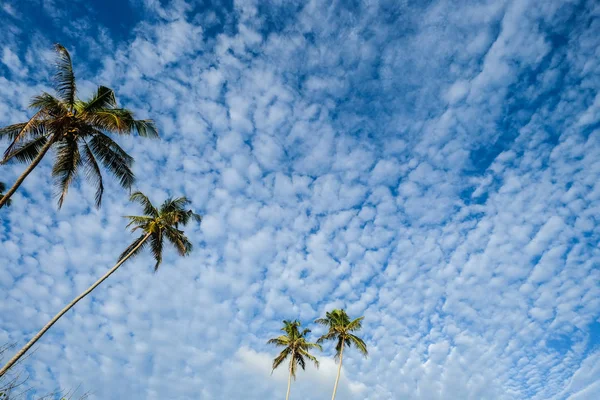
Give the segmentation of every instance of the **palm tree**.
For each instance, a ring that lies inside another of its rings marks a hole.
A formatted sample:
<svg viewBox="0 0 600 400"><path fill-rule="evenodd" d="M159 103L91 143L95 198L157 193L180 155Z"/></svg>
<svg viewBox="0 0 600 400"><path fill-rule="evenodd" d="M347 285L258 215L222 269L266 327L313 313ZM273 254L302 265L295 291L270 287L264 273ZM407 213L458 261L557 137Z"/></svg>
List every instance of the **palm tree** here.
<svg viewBox="0 0 600 400"><path fill-rule="evenodd" d="M3 194L6 188L5 183L1 182L0 183L0 201L4 196ZM11 204L11 199L7 200L5 205L8 206L12 205Z"/></svg>
<svg viewBox="0 0 600 400"><path fill-rule="evenodd" d="M363 340L352 333L358 331L362 328L362 321L365 316L351 320L344 309L336 309L326 313L326 317L318 319L314 322L329 327L328 332L320 337L316 343L321 343L326 340L337 340L335 358L339 359L339 365L332 398L334 400L336 395L339 380L342 366L344 348L346 345L350 348L353 344L366 358L368 355L367 346Z"/></svg>
<svg viewBox="0 0 600 400"><path fill-rule="evenodd" d="M284 347L280 354L273 360L273 371L282 364L285 359L290 356L289 368L288 387L287 389L286 400L290 399L289 398L292 377L296 380L296 371L298 364L304 371L306 363L305 357L314 363L318 369L319 364L318 360L308 352L309 350L315 348L322 350L321 346L315 343L311 343L306 340L306 335L310 332L310 329L299 330L301 324L298 320L293 321L283 320L284 327L281 329L285 334L269 340L267 344L273 344L279 347Z"/></svg>
<svg viewBox="0 0 600 400"><path fill-rule="evenodd" d="M4 196L0 200L0 209L4 206L26 178L40 162L51 147L56 153L52 171L58 198L58 207L62 206L66 194L73 180L82 169L87 180L94 184L96 189L95 202L98 208L101 203L104 187L99 163L118 179L121 186L130 189L134 182L134 175L131 170L133 159L115 142L107 135L111 133L127 135L137 132L141 137L158 137L158 133L152 120L135 120L132 111L118 107L113 90L100 85L96 92L89 100L84 101L77 99L75 78L70 55L62 45L56 43L55 48L57 55L57 72L54 78L54 87L57 93L57 98L45 92L33 98L29 106L36 112L29 121L10 125L0 129L0 140L6 138L11 141L0 163L4 164L13 159L19 162L26 162L30 164Z"/></svg>
<svg viewBox="0 0 600 400"><path fill-rule="evenodd" d="M132 231L141 230L142 234L121 254L117 263L91 286L78 296L58 313L0 370L0 377L32 347L57 321L64 314L68 311L78 302L86 296L117 270L126 260L140 253L143 248L149 245L155 261L154 272L158 269L162 261L163 246L165 237L173 245L181 256L186 256L192 251L192 245L179 226L185 226L192 220L201 222L201 216L185 208L190 202L185 196L173 199L169 198L157 209L142 192L136 192L130 196L130 200L141 203L144 212L144 216L126 216L130 221L127 227L133 226Z"/></svg>

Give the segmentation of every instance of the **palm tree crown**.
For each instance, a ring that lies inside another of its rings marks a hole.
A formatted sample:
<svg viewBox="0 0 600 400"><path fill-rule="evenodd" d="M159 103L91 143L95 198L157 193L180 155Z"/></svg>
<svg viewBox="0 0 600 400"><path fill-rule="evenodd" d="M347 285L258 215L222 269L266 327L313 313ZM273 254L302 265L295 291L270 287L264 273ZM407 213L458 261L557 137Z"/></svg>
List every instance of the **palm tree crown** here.
<svg viewBox="0 0 600 400"><path fill-rule="evenodd" d="M332 311L326 313L326 317L318 319L315 322L319 324L327 326L329 330L317 340L317 343L321 343L326 340L337 340L336 349L336 358L340 358L343 345L350 347L354 346L366 357L368 353L367 347L364 341L352 333L359 331L362 327L362 321L365 317L361 317L351 320L344 309L335 309Z"/></svg>
<svg viewBox="0 0 600 400"><path fill-rule="evenodd" d="M180 255L185 256L189 254L192 249L192 245L179 226L185 226L192 220L199 222L201 221L201 216L185 208L190 202L186 197L172 198L167 199L159 208L155 207L145 195L140 192L136 192L131 195L130 200L141 204L144 212L144 216L126 216L130 221L128 227L133 226L132 231L141 230L143 234L138 238L120 255L119 260L137 255L141 250L149 244L156 262L154 270L158 269L162 261L162 255L164 240L165 238L174 245Z"/></svg>
<svg viewBox="0 0 600 400"><path fill-rule="evenodd" d="M84 177L96 187L95 204L100 206L104 189L100 165L111 172L118 180L122 187L131 188L134 182L134 175L131 169L133 160L108 134L128 135L136 132L141 137L158 137L158 133L152 120L136 120L130 110L119 108L113 90L104 86L99 86L95 94L85 102L77 97L75 77L69 52L60 44L55 44L57 56L57 72L54 78L54 87L57 97L45 92L33 98L29 106L36 112L29 121L11 125L0 129L0 139L6 138L11 142L4 154L1 164L13 160L30 163L29 167L7 194L10 197L25 178L40 161L50 148L55 149L55 158L52 171L60 208L70 185L79 172L83 170Z"/></svg>
<svg viewBox="0 0 600 400"><path fill-rule="evenodd" d="M306 363L305 358L313 362L318 369L319 364L318 360L308 352L312 349L323 350L319 344L308 342L306 337L311 331L307 329L300 331L301 324L298 320L293 321L285 320L283 322L284 326L281 330L285 332L285 334L269 340L267 343L280 347L284 347L280 354L274 359L272 367L274 371L285 359L291 356L290 365L290 373L292 377L296 378L296 372L298 364L304 371Z"/></svg>

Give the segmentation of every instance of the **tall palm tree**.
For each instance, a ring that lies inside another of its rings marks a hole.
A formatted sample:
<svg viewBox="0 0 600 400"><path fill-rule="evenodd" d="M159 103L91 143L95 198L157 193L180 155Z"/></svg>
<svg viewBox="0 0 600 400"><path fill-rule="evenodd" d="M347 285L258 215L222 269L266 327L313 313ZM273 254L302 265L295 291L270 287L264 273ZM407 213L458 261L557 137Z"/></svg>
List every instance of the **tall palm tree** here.
<svg viewBox="0 0 600 400"><path fill-rule="evenodd" d="M318 319L314 322L329 327L328 332L320 337L316 343L321 343L326 340L336 340L336 353L335 358L339 359L339 365L333 393L332 400L335 399L342 366L344 346L352 347L354 345L366 358L368 355L367 347L364 341L352 333L359 331L362 327L362 321L365 316L351 320L344 309L336 309L326 313L326 317Z"/></svg>
<svg viewBox="0 0 600 400"><path fill-rule="evenodd" d="M6 187L4 182L0 182L0 201L4 196L4 194L3 194L6 188ZM8 206L12 205L11 204L11 199L7 200L5 205Z"/></svg>
<svg viewBox="0 0 600 400"><path fill-rule="evenodd" d="M45 92L33 98L29 106L36 112L29 121L10 125L0 129L0 140L6 138L11 141L0 163L4 164L10 160L29 163L29 165L0 201L0 209L4 206L26 178L40 162L52 147L55 151L55 158L52 171L60 208L73 180L82 169L87 180L94 184L96 189L95 202L99 208L104 188L100 164L118 178L120 185L125 188L131 188L134 182L134 175L131 170L133 159L114 141L107 135L112 133L126 135L136 132L141 137L158 137L158 133L152 120L135 120L132 111L118 107L113 89L99 85L96 92L90 99L83 101L77 98L75 78L70 55L62 45L56 43L55 48L57 55L57 72L53 79L57 97Z"/></svg>
<svg viewBox="0 0 600 400"><path fill-rule="evenodd" d="M0 377L32 347L58 320L78 302L90 293L113 273L128 259L140 253L143 248L149 245L155 261L154 272L158 269L162 261L163 246L165 238L173 245L181 256L186 256L192 251L192 245L179 226L185 226L192 220L201 222L201 216L185 208L190 202L185 196L173 199L169 198L157 209L142 192L136 192L129 197L131 201L139 202L143 206L144 216L126 216L130 221L127 227L133 226L132 231L141 230L141 234L120 256L118 262L98 280L72 301L57 314L0 370Z"/></svg>
<svg viewBox="0 0 600 400"><path fill-rule="evenodd" d="M314 363L318 369L319 363L315 357L309 353L309 350L316 348L322 350L321 345L314 343L307 342L306 335L310 332L310 329L299 330L301 324L298 320L293 321L285 320L283 322L284 326L281 330L285 332L285 334L269 340L267 344L273 344L279 347L284 347L280 354L274 359L272 368L274 370L281 365L288 356L290 357L289 368L288 387L287 389L286 400L290 399L289 398L292 377L296 380L296 371L298 364L304 371L306 363L305 357Z"/></svg>

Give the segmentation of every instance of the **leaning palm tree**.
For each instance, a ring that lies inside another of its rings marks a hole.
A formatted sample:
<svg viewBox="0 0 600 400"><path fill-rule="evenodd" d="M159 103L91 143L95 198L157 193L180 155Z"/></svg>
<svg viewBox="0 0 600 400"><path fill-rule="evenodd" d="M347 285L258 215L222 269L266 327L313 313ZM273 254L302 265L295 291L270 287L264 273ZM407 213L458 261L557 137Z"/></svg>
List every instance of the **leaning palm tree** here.
<svg viewBox="0 0 600 400"><path fill-rule="evenodd" d="M10 125L0 129L0 140L6 138L11 141L0 163L4 164L11 160L30 164L0 200L0 209L6 204L26 178L40 162L51 148L55 150L55 158L52 171L60 209L70 186L79 171L83 170L85 176L96 188L95 200L96 206L100 206L104 189L100 165L110 171L124 188L131 188L134 182L134 175L131 170L133 160L108 134L128 135L136 132L141 137L158 137L158 133L152 120L135 120L132 111L118 107L113 90L101 85L90 99L83 101L77 98L75 78L70 55L62 45L56 44L58 70L54 78L54 87L57 97L45 92L33 98L29 106L36 112L29 121Z"/></svg>
<svg viewBox="0 0 600 400"><path fill-rule="evenodd" d="M90 293L113 273L128 259L140 253L143 248L149 245L155 261L154 272L158 269L162 261L164 238L173 245L181 256L187 256L191 251L193 246L178 226L185 226L192 220L200 222L202 217L192 211L184 209L190 202L185 196L173 199L169 198L157 209L142 192L135 192L130 199L141 204L144 211L144 216L126 216L130 221L127 227L133 226L132 231L140 230L141 234L120 256L118 261L114 266L92 285L72 301L57 314L0 370L0 378L4 375L10 367L22 357L58 320L63 315L68 311L78 302Z"/></svg>
<svg viewBox="0 0 600 400"><path fill-rule="evenodd" d="M335 399L342 366L344 348L346 345L350 348L353 344L366 358L368 355L367 346L363 340L352 333L358 331L362 328L362 321L365 317L361 317L351 320L344 309L336 309L326 313L326 317L318 319L314 322L329 327L328 332L320 337L316 343L321 343L326 340L337 340L335 358L339 359L339 365L333 393L332 400Z"/></svg>
<svg viewBox="0 0 600 400"><path fill-rule="evenodd" d="M6 188L5 183L1 182L0 182L0 201L4 196L4 194L3 194ZM12 205L11 204L11 199L7 200L5 205L8 206Z"/></svg>
<svg viewBox="0 0 600 400"><path fill-rule="evenodd" d="M273 371L282 364L285 359L290 356L289 368L288 387L287 389L286 400L290 399L289 398L292 377L296 380L296 371L298 364L304 371L306 363L305 357L314 363L318 369L319 364L318 360L308 351L315 348L322 350L321 346L315 343L311 343L306 340L306 335L311 332L310 329L299 330L301 324L298 320L293 321L283 320L284 327L281 330L286 334L269 340L267 344L273 344L279 347L284 347L280 354L273 360Z"/></svg>

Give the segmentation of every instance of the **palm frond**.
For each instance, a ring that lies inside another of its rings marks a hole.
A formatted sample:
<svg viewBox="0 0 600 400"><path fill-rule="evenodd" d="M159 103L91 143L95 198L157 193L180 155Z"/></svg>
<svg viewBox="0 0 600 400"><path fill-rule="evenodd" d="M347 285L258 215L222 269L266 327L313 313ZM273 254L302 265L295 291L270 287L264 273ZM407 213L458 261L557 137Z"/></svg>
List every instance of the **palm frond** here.
<svg viewBox="0 0 600 400"><path fill-rule="evenodd" d="M148 119L142 120L136 120L132 111L123 108L107 107L101 107L86 111L82 117L90 124L96 128L105 131L128 135L137 132L138 136L149 138L159 138L158 131L153 120Z"/></svg>
<svg viewBox="0 0 600 400"><path fill-rule="evenodd" d="M319 368L319 362L317 358L304 349L303 350L302 348L298 350L299 354L307 358L314 363L315 367L318 368Z"/></svg>
<svg viewBox="0 0 600 400"><path fill-rule="evenodd" d="M333 331L330 331L320 337L317 341L317 343L323 343L323 342L328 340L332 340L336 339L338 335L337 332Z"/></svg>
<svg viewBox="0 0 600 400"><path fill-rule="evenodd" d="M76 104L76 110L80 113L92 113L98 110L109 108L115 108L117 105L115 94L113 90L107 87L103 86L99 86L96 92L90 100L86 101L78 101Z"/></svg>
<svg viewBox="0 0 600 400"><path fill-rule="evenodd" d="M186 236L184 235L183 231L174 228L170 226L166 226L164 230L165 235L169 241L177 250L180 256L186 256L190 254L193 248L193 246Z"/></svg>
<svg viewBox="0 0 600 400"><path fill-rule="evenodd" d="M100 209L102 197L104 189L101 171L99 166L87 142L83 141L82 163L84 167L86 179L96 186L95 203L96 207Z"/></svg>
<svg viewBox="0 0 600 400"><path fill-rule="evenodd" d="M187 213L189 219L187 220L191 219L198 223L201 223L202 221L202 217L201 215L196 213L191 210L188 210Z"/></svg>
<svg viewBox="0 0 600 400"><path fill-rule="evenodd" d="M272 344L276 346L280 346L280 347L289 345L290 342L288 337L284 335L278 337L270 339L267 342L267 344Z"/></svg>
<svg viewBox="0 0 600 400"><path fill-rule="evenodd" d="M120 134L130 134L135 127L134 122L133 113L127 109L117 108L100 108L82 115L82 118L85 118L86 122L98 129L102 131L112 132Z"/></svg>
<svg viewBox="0 0 600 400"><path fill-rule="evenodd" d="M364 341L360 338L356 336L355 335L349 334L347 340L351 343L366 357L368 356L368 352L367 347Z"/></svg>
<svg viewBox="0 0 600 400"><path fill-rule="evenodd" d="M185 196L172 199L174 198L169 198L163 202L160 208L161 213L167 214L168 213L175 213L184 212L184 207L188 205L190 202Z"/></svg>
<svg viewBox="0 0 600 400"><path fill-rule="evenodd" d="M10 153L6 155L2 162L4 163L12 159L14 159L19 162L32 162L38 155L41 150L47 142L47 138L45 136L41 136L27 141L20 141L12 148Z"/></svg>
<svg viewBox="0 0 600 400"><path fill-rule="evenodd" d="M106 135L100 132L96 131L89 141L90 148L95 157L100 160L104 167L110 171L118 179L121 186L128 189L131 188L135 180L131 167L133 163L133 158L126 153L119 145Z"/></svg>
<svg viewBox="0 0 600 400"><path fill-rule="evenodd" d="M42 116L55 118L63 116L67 114L68 112L63 103L58 99L46 92L42 92L42 94L33 97L32 101L30 102L29 107L38 110L38 116Z"/></svg>
<svg viewBox="0 0 600 400"><path fill-rule="evenodd" d="M160 206L160 212L166 222L170 225L177 226L181 225L186 226L190 221L192 219L201 223L202 217L191 210L185 210L183 207L191 202L185 197L175 199L168 199Z"/></svg>
<svg viewBox="0 0 600 400"><path fill-rule="evenodd" d="M322 347L320 344L316 343L306 342L302 347L306 349L318 349L318 350L322 351Z"/></svg>
<svg viewBox="0 0 600 400"><path fill-rule="evenodd" d="M273 363L272 368L273 371L288 357L291 352L291 348L286 348L274 359Z"/></svg>
<svg viewBox="0 0 600 400"><path fill-rule="evenodd" d="M15 139L27 124L32 122L31 120L27 122L26 122L9 125L4 127L0 128L0 138L7 138L11 141Z"/></svg>
<svg viewBox="0 0 600 400"><path fill-rule="evenodd" d="M141 191L137 191L130 195L130 201L134 202L138 202L143 208L143 213L149 216L156 217L159 217L159 212L153 205L147 197Z"/></svg>
<svg viewBox="0 0 600 400"><path fill-rule="evenodd" d="M133 120L133 128L137 131L138 135L142 137L153 138L159 138L159 134L157 129L153 120L148 119L144 120Z"/></svg>
<svg viewBox="0 0 600 400"><path fill-rule="evenodd" d="M162 261L163 241L163 230L159 230L150 237L150 245L153 256L156 262L154 269L155 273L157 271Z"/></svg>
<svg viewBox="0 0 600 400"><path fill-rule="evenodd" d="M78 169L81 165L81 159L78 146L77 141L73 140L63 140L56 143L56 153L55 162L52 171L52 175L55 179L55 185L59 195L58 205L59 209L61 208L70 185L77 173Z"/></svg>
<svg viewBox="0 0 600 400"><path fill-rule="evenodd" d="M347 314L344 309L334 309L330 314L330 318L334 321L336 325L347 326L350 322L349 316Z"/></svg>
<svg viewBox="0 0 600 400"><path fill-rule="evenodd" d="M7 137L12 141L5 151L3 163L7 162L7 157L13 150L19 142L28 138L33 138L45 135L47 133L48 129L46 122L38 118L44 113L42 111L38 111L28 122L15 124L0 129L0 138Z"/></svg>
<svg viewBox="0 0 600 400"><path fill-rule="evenodd" d="M143 249L143 248L147 246L148 242L146 239L146 235L144 234L143 234L131 243L120 255L118 259L118 262L122 261L123 259L129 255L129 258L132 258L138 255ZM129 254L143 241L144 241L142 245L130 255Z"/></svg>
<svg viewBox="0 0 600 400"><path fill-rule="evenodd" d="M294 355L295 360L291 361L294 362L302 368L302 370L305 370L306 363L302 354L297 350ZM295 376L294 377L295 379Z"/></svg>
<svg viewBox="0 0 600 400"><path fill-rule="evenodd" d="M364 320L364 316L362 317L356 318L347 325L347 330L351 332L353 331L357 331L361 329L362 329L362 321Z"/></svg>
<svg viewBox="0 0 600 400"><path fill-rule="evenodd" d="M146 216L126 216L124 217L130 220L130 221L127 226L127 228L128 228L133 225L134 225L132 231L134 231L138 229L142 229L146 230L146 227L156 219L154 217Z"/></svg>
<svg viewBox="0 0 600 400"><path fill-rule="evenodd" d="M66 48L57 43L55 46L55 50L57 53L57 72L54 78L55 88L63 101L71 107L74 107L76 96L76 87L74 74L70 55Z"/></svg>
<svg viewBox="0 0 600 400"><path fill-rule="evenodd" d="M169 218L169 223L175 226L181 225L185 226L192 220L193 220L199 223L202 221L202 217L198 214L195 213L191 210L176 209L166 212L163 211L165 218Z"/></svg>

